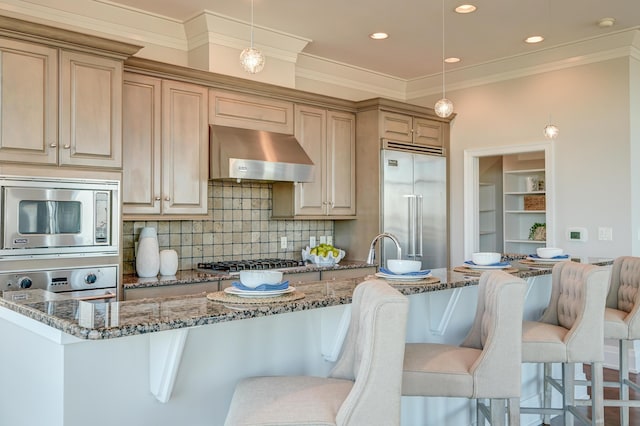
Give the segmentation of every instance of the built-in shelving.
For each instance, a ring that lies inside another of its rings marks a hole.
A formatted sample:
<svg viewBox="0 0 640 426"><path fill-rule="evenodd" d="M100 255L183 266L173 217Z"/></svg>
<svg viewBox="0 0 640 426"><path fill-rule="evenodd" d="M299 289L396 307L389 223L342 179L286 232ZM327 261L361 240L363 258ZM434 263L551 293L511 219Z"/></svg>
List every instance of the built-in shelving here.
<svg viewBox="0 0 640 426"><path fill-rule="evenodd" d="M509 253L515 253L528 254L534 252L537 247L543 247L547 244L545 239L530 239L530 232L535 223L541 223L546 225L547 220L545 207L532 208L525 203L528 196L546 197L544 182L545 178L545 169L536 169L510 170L503 170L504 215L504 252Z"/></svg>
<svg viewBox="0 0 640 426"><path fill-rule="evenodd" d="M495 184L480 182L479 187L479 251L496 251L496 192Z"/></svg>

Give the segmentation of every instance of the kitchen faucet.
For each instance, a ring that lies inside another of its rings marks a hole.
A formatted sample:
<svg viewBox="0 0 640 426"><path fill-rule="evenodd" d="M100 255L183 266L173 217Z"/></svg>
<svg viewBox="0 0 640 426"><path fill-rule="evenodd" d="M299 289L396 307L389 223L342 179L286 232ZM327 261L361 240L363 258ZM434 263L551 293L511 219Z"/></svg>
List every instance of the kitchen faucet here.
<svg viewBox="0 0 640 426"><path fill-rule="evenodd" d="M382 238L386 237L392 240L396 246L397 250L397 259L401 259L401 249L400 244L397 238L393 234L387 233L382 233L373 238L371 243L367 259L367 264L373 264L375 256L375 246L378 240Z"/></svg>

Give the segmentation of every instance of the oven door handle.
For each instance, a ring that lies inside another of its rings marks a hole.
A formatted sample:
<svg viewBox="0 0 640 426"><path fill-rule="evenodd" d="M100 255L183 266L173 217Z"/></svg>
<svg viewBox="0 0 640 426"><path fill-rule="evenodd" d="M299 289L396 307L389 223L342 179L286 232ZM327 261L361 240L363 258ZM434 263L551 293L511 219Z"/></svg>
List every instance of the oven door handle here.
<svg viewBox="0 0 640 426"><path fill-rule="evenodd" d="M107 294L100 295L81 297L74 297L75 300L82 301L87 301L105 299L109 299L114 298L117 296L115 294L111 293L105 293Z"/></svg>

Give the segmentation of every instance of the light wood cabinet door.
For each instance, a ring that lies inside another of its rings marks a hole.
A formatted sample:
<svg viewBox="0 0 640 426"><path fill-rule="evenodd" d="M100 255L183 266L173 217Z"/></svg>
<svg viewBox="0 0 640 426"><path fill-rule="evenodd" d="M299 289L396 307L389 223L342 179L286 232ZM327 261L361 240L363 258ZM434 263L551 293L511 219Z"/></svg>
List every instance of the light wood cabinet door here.
<svg viewBox="0 0 640 426"><path fill-rule="evenodd" d="M207 214L207 193L209 157L207 110L208 89L194 84L165 80L162 85L162 212L169 215L176 214Z"/></svg>
<svg viewBox="0 0 640 426"><path fill-rule="evenodd" d="M384 111L380 113L380 131L381 137L401 142L413 143L413 121L411 116Z"/></svg>
<svg viewBox="0 0 640 426"><path fill-rule="evenodd" d="M57 78L58 74L58 53L56 49L29 43L5 39L0 40L0 161L40 164L57 164L58 140L57 128L58 108Z"/></svg>
<svg viewBox="0 0 640 426"><path fill-rule="evenodd" d="M287 134L292 134L294 129L294 110L293 103L264 97L221 91L211 89L210 93L209 118L211 124L259 130L270 131Z"/></svg>
<svg viewBox="0 0 640 426"><path fill-rule="evenodd" d="M328 216L342 215L347 216L356 214L355 178L355 154L356 150L355 143L355 115L348 113L329 111L327 115L327 122L328 126L326 144L326 176L325 183L326 187L325 196Z"/></svg>
<svg viewBox="0 0 640 426"><path fill-rule="evenodd" d="M122 168L122 105L123 65L122 61L83 53L62 50L60 60L60 136L59 165Z"/></svg>
<svg viewBox="0 0 640 426"><path fill-rule="evenodd" d="M414 137L414 143L422 145L433 146L443 146L443 140L442 131L443 127L441 122L416 117L413 119Z"/></svg>
<svg viewBox="0 0 640 426"><path fill-rule="evenodd" d="M156 78L134 74L125 74L123 89L123 168L122 188L123 214L161 214L161 182L161 80Z"/></svg>
<svg viewBox="0 0 640 426"><path fill-rule="evenodd" d="M327 215L326 206L325 189L327 177L327 156L326 143L327 113L324 109L301 105L295 105L295 135L314 165L314 182L299 183L295 185L295 215Z"/></svg>

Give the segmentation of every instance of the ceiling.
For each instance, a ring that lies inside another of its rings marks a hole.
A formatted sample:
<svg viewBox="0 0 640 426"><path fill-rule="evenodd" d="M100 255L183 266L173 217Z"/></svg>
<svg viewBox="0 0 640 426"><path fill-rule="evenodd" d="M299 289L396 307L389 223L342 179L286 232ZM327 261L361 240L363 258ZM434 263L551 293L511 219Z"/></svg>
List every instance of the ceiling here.
<svg viewBox="0 0 640 426"><path fill-rule="evenodd" d="M303 53L350 65L401 79L409 80L440 73L442 69L442 0L284 0L254 0L254 25L312 40L304 48ZM640 29L640 0L479 0L469 1L478 7L476 12L464 15L455 13L453 9L466 1L462 0L444 0L445 17L444 46L446 56L456 56L463 60L457 64L447 65L447 70L476 65L590 38L635 27ZM97 0L104 2L142 10L180 22L186 21L205 10L245 22L251 21L251 0ZM523 39L532 34L544 35L545 41L535 45L524 44ZM388 39L380 41L370 40L368 34L383 31L391 34ZM617 20L612 27L602 28L597 25L598 20L611 16Z"/></svg>

